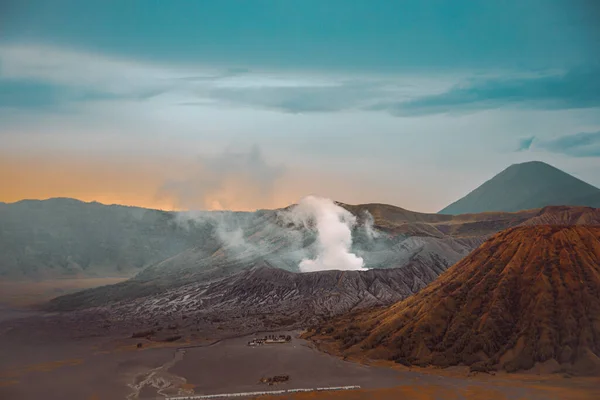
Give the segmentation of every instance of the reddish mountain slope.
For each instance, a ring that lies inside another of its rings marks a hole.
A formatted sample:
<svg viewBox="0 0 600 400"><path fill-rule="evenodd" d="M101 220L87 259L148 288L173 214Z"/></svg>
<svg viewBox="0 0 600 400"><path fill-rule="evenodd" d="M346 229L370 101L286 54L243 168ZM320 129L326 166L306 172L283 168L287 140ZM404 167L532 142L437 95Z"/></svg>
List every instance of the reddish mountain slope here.
<svg viewBox="0 0 600 400"><path fill-rule="evenodd" d="M369 357L394 359L407 364L445 366L465 364L477 370L501 368L511 371L530 369L540 362L547 369L562 369L580 373L600 373L600 226L526 226L508 229L495 235L417 294L388 308L365 312L339 319L321 329L337 342L344 354L365 354Z"/></svg>
<svg viewBox="0 0 600 400"><path fill-rule="evenodd" d="M556 206L549 206L541 209L537 215L525 221L522 225L600 225L600 209L596 208L586 207Z"/></svg>

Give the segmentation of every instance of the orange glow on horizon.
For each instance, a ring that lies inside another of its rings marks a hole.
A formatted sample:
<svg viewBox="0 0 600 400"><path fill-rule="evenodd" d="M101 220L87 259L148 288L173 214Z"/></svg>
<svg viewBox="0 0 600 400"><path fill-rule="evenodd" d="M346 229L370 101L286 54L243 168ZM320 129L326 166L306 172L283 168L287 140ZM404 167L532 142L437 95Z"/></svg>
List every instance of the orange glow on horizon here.
<svg viewBox="0 0 600 400"><path fill-rule="evenodd" d="M121 157L84 157L80 155L8 155L0 153L0 201L10 203L25 199L45 199L57 197L72 198L87 202L95 201L105 204L115 204L165 210L184 210L189 209L253 211L259 209L271 209L285 207L310 194L326 197L351 204L376 202L399 205L410 210L423 211L419 190L406 185L373 182L368 176L355 176L351 179L319 170L288 170L285 175L276 181L270 193L265 194L245 181L245 177L234 176L223 182L222 186L206 194L200 200L184 203L173 194L164 190L165 182L187 176L197 168L193 161L168 158L147 157L136 159Z"/></svg>
<svg viewBox="0 0 600 400"><path fill-rule="evenodd" d="M147 161L115 160L84 159L83 157L17 157L9 155L0 157L0 180L2 187L0 194L0 201L10 203L25 199L45 199L57 197L73 198L86 202L95 201L104 204L115 204L171 211L192 208L213 210L224 209L218 199L207 198L204 206L183 207L175 196L160 190L169 178L181 176L189 165L175 160L155 160L151 164ZM276 208L285 206L296 200L290 196L278 196L278 200L267 200L259 204L261 199L251 199L243 195L244 187L236 187L235 190L221 190L218 194L222 196L229 196L228 203L232 205L231 209L242 211L252 211L258 208Z"/></svg>

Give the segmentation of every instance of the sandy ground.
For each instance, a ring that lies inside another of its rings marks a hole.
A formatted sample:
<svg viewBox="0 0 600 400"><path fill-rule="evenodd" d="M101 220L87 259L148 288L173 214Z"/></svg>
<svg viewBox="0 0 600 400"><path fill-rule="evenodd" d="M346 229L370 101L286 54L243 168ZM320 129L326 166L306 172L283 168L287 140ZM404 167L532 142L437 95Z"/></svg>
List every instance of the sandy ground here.
<svg viewBox="0 0 600 400"><path fill-rule="evenodd" d="M315 387L360 385L362 390L337 392L307 393L276 397L260 397L284 399L399 399L529 399L533 400L560 399L598 399L600 395L600 379L576 378L566 379L556 376L519 375L509 374L468 376L468 368L442 369L411 369L391 363L380 363L371 365L343 360L318 351L312 347L309 342L296 338L289 344L263 346L254 348L246 346L250 336L221 342L209 347L187 350L181 361L173 366L170 371L186 379L187 387L200 394L228 393ZM268 386L258 383L260 377L288 374L291 381L275 386Z"/></svg>
<svg viewBox="0 0 600 400"><path fill-rule="evenodd" d="M600 381L575 378L506 375L502 376L482 375L467 378L465 371L459 369L437 370L410 369L394 364L379 363L375 365L345 361L317 350L307 341L294 337L290 343L248 347L247 340L260 334L217 341L213 339L193 342L157 343L142 339L98 337L64 341L39 341L39 331L34 340L24 336L5 335L0 329L0 400L55 399L113 400L120 399L133 400L163 398L170 395L226 393L326 386L359 385L363 388L357 391L334 393L312 393L270 398L275 399L474 399L568 399L579 400L600 398ZM289 382L271 386L259 383L259 378L283 374L291 376ZM140 350L136 346L138 342L144 343ZM7 327L6 320L0 326Z"/></svg>
<svg viewBox="0 0 600 400"><path fill-rule="evenodd" d="M173 358L174 349L167 347L159 347L142 350L137 350L133 342L92 338L68 343L62 343L25 345L24 343L0 343L0 398L4 400L42 399L46 400L83 399L124 399L133 392L128 385L134 382L136 376L163 365Z"/></svg>
<svg viewBox="0 0 600 400"><path fill-rule="evenodd" d="M224 341L208 347L187 349L181 361L174 365L169 371L184 378L188 384L196 393L207 394L241 392L313 387L357 385L365 387L389 387L408 381L409 377L402 377L398 372L388 368L371 367L354 363L349 363L317 351L304 340L294 337L290 343L265 345L251 348L246 344L254 335ZM259 383L260 377L271 377L276 375L289 375L291 379L287 383L271 386ZM260 333L256 336L265 336Z"/></svg>
<svg viewBox="0 0 600 400"><path fill-rule="evenodd" d="M114 277L110 278L74 278L45 280L40 282L24 281L0 281L0 306L17 308L23 308L47 301L53 298L85 289L95 287L114 284L128 279L128 277Z"/></svg>

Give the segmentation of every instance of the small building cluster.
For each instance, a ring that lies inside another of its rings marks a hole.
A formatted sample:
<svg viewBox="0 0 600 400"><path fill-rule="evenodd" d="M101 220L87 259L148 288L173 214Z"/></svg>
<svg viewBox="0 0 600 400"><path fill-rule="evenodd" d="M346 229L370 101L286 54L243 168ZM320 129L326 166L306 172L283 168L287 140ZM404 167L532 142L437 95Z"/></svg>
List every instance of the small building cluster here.
<svg viewBox="0 0 600 400"><path fill-rule="evenodd" d="M290 378L289 375L275 375L277 376L262 378L260 379L260 383L264 383L269 385L270 386L280 383L288 382Z"/></svg>
<svg viewBox="0 0 600 400"><path fill-rule="evenodd" d="M254 338L246 344L249 346L258 346L266 344L270 344L285 343L290 342L292 339L290 335L267 335L262 338Z"/></svg>

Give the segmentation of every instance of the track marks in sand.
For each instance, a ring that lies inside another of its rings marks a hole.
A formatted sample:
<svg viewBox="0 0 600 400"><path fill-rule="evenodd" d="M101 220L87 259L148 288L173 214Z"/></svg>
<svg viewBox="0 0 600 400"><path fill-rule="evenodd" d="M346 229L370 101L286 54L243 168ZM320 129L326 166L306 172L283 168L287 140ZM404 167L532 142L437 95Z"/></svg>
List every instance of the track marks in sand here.
<svg viewBox="0 0 600 400"><path fill-rule="evenodd" d="M132 392L127 396L127 400L135 400L139 399L140 393L145 390L150 390L154 389L158 395L168 396L177 395L185 395L194 394L193 386L187 383L186 379L168 372L168 370L178 362L182 360L185 353L185 349L177 349L174 354L173 358L164 364L149 371L137 374L134 377L133 382L126 385L131 388Z"/></svg>

